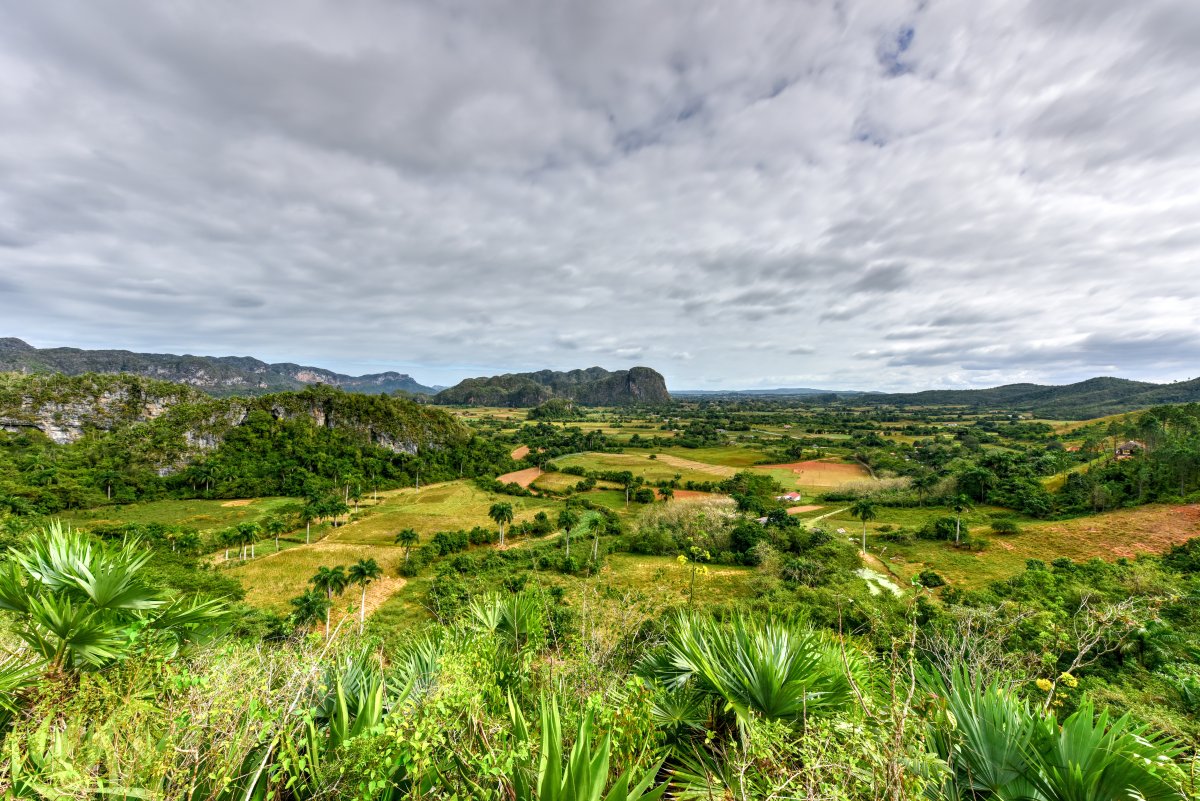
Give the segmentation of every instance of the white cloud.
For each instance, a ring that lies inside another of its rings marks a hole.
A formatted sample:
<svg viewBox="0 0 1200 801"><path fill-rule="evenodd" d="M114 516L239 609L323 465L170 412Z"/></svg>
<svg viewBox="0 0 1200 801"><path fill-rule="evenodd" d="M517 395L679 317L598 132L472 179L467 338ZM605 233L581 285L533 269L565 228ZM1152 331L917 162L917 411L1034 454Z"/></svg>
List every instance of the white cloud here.
<svg viewBox="0 0 1200 801"><path fill-rule="evenodd" d="M399 367L432 384L487 372L643 362L664 371L673 386L753 386L775 376L792 384L891 389L1026 380L1073 380L1100 370L1160 380L1191 375L1197 354L1200 218L1200 8L1186 0L938 3L761 1L730 6L567 0L473 4L266 2L233 10L210 4L0 2L0 293L7 334L39 344L247 354L345 369Z"/></svg>

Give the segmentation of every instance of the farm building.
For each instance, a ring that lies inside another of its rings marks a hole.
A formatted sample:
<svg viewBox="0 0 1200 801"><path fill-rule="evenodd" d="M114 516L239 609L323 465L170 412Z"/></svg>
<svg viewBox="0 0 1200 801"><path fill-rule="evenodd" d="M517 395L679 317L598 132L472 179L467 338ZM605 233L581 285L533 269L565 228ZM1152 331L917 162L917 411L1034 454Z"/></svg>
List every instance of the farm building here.
<svg viewBox="0 0 1200 801"><path fill-rule="evenodd" d="M1127 459L1135 456L1146 450L1144 443L1133 440L1129 440L1118 445L1115 449L1115 457L1118 459Z"/></svg>

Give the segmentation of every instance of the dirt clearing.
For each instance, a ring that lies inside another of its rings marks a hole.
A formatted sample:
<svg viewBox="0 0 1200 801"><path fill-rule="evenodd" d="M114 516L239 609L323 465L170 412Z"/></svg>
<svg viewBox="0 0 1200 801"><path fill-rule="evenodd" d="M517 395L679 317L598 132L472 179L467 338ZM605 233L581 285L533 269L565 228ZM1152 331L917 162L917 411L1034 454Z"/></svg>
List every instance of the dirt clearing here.
<svg viewBox="0 0 1200 801"><path fill-rule="evenodd" d="M539 477L541 476L543 471L540 468L534 467L505 474L497 477L497 481L503 484L511 483L515 483L522 487L527 488Z"/></svg>
<svg viewBox="0 0 1200 801"><path fill-rule="evenodd" d="M510 456L514 460L519 460L527 456L530 452L530 448L526 445L522 445L511 452Z"/></svg>
<svg viewBox="0 0 1200 801"><path fill-rule="evenodd" d="M672 467L706 473L714 476L725 477L731 477L738 471L732 467L708 464L667 454L657 454L656 460Z"/></svg>
<svg viewBox="0 0 1200 801"><path fill-rule="evenodd" d="M807 486L834 487L855 481L868 480L872 477L861 465L826 461L804 461L793 463L755 466L755 470L787 470L796 476L798 484Z"/></svg>

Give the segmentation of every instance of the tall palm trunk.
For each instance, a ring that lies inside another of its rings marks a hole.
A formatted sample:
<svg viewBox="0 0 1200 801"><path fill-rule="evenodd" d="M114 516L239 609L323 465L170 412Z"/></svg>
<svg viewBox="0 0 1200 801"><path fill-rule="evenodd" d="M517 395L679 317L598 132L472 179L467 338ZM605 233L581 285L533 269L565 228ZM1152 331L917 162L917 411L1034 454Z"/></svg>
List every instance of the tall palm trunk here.
<svg viewBox="0 0 1200 801"><path fill-rule="evenodd" d="M309 545L311 541L310 537L311 525L311 521L306 521L306 545Z"/></svg>
<svg viewBox="0 0 1200 801"><path fill-rule="evenodd" d="M360 604L360 633L361 633L365 620L365 595L367 584L362 585Z"/></svg>

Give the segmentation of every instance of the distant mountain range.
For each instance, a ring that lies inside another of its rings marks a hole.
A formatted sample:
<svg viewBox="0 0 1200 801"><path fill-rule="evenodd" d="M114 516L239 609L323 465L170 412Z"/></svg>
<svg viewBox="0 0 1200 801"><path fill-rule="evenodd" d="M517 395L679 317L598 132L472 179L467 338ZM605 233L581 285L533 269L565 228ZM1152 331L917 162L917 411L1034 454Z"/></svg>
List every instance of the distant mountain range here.
<svg viewBox="0 0 1200 801"><path fill-rule="evenodd" d="M658 404L670 402L670 398L663 376L654 370L646 367L634 367L627 370L611 371L598 367L562 372L547 370L468 379L438 393L433 400L439 404L515 407L533 407L555 398L570 399L582 405L599 406L614 406L638 403Z"/></svg>
<svg viewBox="0 0 1200 801"><path fill-rule="evenodd" d="M17 338L0 338L0 371L78 375L86 373L126 373L190 385L212 395L256 395L302 388L309 385L324 384L359 393L382 394L400 391L415 394L433 395L439 388L424 386L406 374L391 372L358 376L350 376L319 368L287 363L269 364L251 357L225 357L140 353L121 350L84 350L73 348L36 348Z"/></svg>
<svg viewBox="0 0 1200 801"><path fill-rule="evenodd" d="M1024 383L974 390L932 390L913 393L878 394L863 395L860 400L865 404L908 406L962 406L975 409L1025 411L1043 417L1055 419L1088 419L1116 414L1161 404L1200 402L1200 379L1168 384L1158 384L1111 377L1098 377L1067 385L1043 385Z"/></svg>
<svg viewBox="0 0 1200 801"><path fill-rule="evenodd" d="M1173 403L1200 402L1200 379L1169 384L1158 384L1111 377L1099 377L1067 385L1010 384L992 388L959 390L931 390L909 393L891 393L803 388L756 389L735 391L689 390L672 392L673 397L728 397L732 399L743 397L812 398L832 395L856 404L906 407L925 406L956 406L974 410L1027 412L1050 419L1089 419L1122 413L1150 406Z"/></svg>
<svg viewBox="0 0 1200 801"><path fill-rule="evenodd" d="M682 390L669 394L663 376L647 366L611 371L598 367L562 372L548 370L467 379L450 388L424 386L408 375L395 372L350 376L319 368L287 363L270 364L251 357L221 357L141 353L119 350L85 350L73 348L36 348L17 338L0 338L0 372L84 374L129 374L189 385L215 396L258 395L322 384L364 394L390 394L398 391L425 396L439 404L532 407L558 397L589 406L631 405L635 403L662 404L674 398L794 398L820 402L823 397L836 396L843 402L865 405L918 406L956 406L974 410L1029 412L1041 417L1061 419L1090 419L1168 403L1200 402L1200 378L1167 385L1104 376L1066 385L1011 384L987 389L933 390L909 393L892 393L800 387L735 390Z"/></svg>
<svg viewBox="0 0 1200 801"><path fill-rule="evenodd" d="M855 390L839 390L808 388L768 388L764 389L728 390L678 390L670 392L673 397L722 396L806 396L823 395L854 396L866 394L879 394Z"/></svg>

